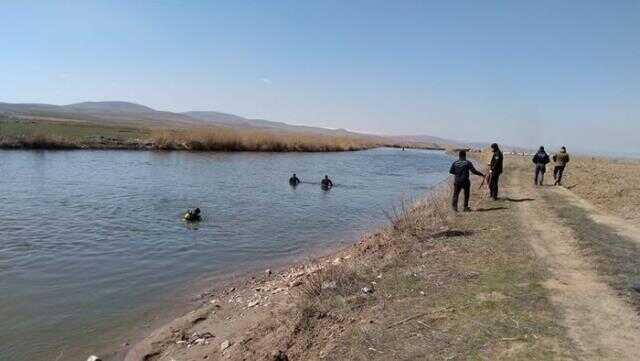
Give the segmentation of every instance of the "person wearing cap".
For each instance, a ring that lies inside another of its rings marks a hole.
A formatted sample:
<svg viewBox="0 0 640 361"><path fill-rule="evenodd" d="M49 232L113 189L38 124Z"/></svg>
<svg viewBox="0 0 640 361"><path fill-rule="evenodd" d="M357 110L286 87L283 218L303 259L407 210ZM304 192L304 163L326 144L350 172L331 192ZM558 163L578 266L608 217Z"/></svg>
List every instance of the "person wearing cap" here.
<svg viewBox="0 0 640 361"><path fill-rule="evenodd" d="M546 166L550 161L549 155L546 152L542 145L532 159L532 161L535 165L535 170L534 185L538 185L542 186L544 179L544 175L546 171Z"/></svg>
<svg viewBox="0 0 640 361"><path fill-rule="evenodd" d="M553 161L555 162L554 173L554 178L555 182L554 185L558 186L562 184L562 179L565 168L567 164L570 160L569 154L568 154L565 146L562 146L560 152L553 155Z"/></svg>
<svg viewBox="0 0 640 361"><path fill-rule="evenodd" d="M459 150L459 159L452 164L449 173L454 175L454 185L452 199L452 207L455 212L458 212L458 205L459 195L461 191L464 191L464 211L467 212L471 211L469 205L470 191L471 187L470 178L470 172L478 176L484 177L484 174L476 170L472 163L466 159L466 150Z"/></svg>
<svg viewBox="0 0 640 361"><path fill-rule="evenodd" d="M491 161L489 165L490 180L489 181L490 197L494 200L498 200L499 186L499 178L503 171L503 163L504 157L497 143L492 143L491 148L493 153Z"/></svg>

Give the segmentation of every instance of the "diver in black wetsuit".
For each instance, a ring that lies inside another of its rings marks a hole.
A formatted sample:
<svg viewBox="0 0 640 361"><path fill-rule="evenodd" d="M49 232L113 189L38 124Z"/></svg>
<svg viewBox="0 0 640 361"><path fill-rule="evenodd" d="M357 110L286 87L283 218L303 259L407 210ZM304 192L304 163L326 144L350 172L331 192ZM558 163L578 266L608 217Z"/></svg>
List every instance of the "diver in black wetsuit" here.
<svg viewBox="0 0 640 361"><path fill-rule="evenodd" d="M326 190L327 190L333 187L333 182L329 179L328 175L325 175L325 177L321 182L321 187Z"/></svg>
<svg viewBox="0 0 640 361"><path fill-rule="evenodd" d="M301 180L297 177L298 176L294 173L292 177L289 180L289 184L294 187L300 184L301 182Z"/></svg>
<svg viewBox="0 0 640 361"><path fill-rule="evenodd" d="M184 219L189 222L197 222L201 220L201 214L200 216L201 210L198 208L194 209L196 210L188 210L188 212L184 215Z"/></svg>

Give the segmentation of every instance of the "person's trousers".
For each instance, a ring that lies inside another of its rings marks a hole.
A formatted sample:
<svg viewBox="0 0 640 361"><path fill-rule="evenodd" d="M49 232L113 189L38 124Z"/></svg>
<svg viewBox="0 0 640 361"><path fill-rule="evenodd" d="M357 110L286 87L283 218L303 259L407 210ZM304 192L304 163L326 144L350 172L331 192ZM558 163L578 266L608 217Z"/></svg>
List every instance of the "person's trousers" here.
<svg viewBox="0 0 640 361"><path fill-rule="evenodd" d="M496 199L498 198L499 188L499 180L500 174L492 174L491 177L489 185L490 193L491 198Z"/></svg>
<svg viewBox="0 0 640 361"><path fill-rule="evenodd" d="M562 181L563 173L565 169L565 166L555 166L554 171L554 175L555 183L556 185L560 185Z"/></svg>
<svg viewBox="0 0 640 361"><path fill-rule="evenodd" d="M452 206L456 211L458 208L458 204L460 192L464 190L464 207L468 209L469 205L470 189L471 185L469 180L458 183L454 182L454 187L452 201Z"/></svg>
<svg viewBox="0 0 640 361"><path fill-rule="evenodd" d="M537 185L542 185L544 180L544 175L546 171L546 166L541 164L537 164L535 170L535 174L534 183Z"/></svg>

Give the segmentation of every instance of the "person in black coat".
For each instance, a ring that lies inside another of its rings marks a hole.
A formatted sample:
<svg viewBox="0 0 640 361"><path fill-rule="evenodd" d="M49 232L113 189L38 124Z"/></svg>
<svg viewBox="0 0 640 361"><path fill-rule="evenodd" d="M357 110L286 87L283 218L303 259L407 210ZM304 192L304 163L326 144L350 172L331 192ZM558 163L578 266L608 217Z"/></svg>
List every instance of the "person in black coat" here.
<svg viewBox="0 0 640 361"><path fill-rule="evenodd" d="M491 146L493 153L491 161L489 165L490 173L489 190L490 188L490 197L494 200L498 200L499 186L499 178L503 171L503 162L504 158L503 154L499 148L498 144L494 143Z"/></svg>
<svg viewBox="0 0 640 361"><path fill-rule="evenodd" d="M479 176L484 177L484 174L476 170L472 163L466 159L466 151L462 150L459 153L459 159L452 164L450 168L450 174L454 175L454 186L452 198L452 208L456 213L458 210L458 205L459 195L461 191L464 191L464 212L472 211L469 207L470 190L471 186L470 179L470 172Z"/></svg>
<svg viewBox="0 0 640 361"><path fill-rule="evenodd" d="M535 165L535 170L534 185L538 185L542 186L544 179L544 175L546 171L546 165L550 162L550 158L546 151L542 145L532 159L532 161Z"/></svg>

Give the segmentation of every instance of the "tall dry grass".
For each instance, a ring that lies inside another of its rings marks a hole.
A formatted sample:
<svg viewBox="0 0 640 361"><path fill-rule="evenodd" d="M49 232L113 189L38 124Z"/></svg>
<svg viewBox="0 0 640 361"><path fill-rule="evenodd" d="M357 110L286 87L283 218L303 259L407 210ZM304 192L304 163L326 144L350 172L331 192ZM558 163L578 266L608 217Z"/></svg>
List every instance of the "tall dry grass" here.
<svg viewBox="0 0 640 361"><path fill-rule="evenodd" d="M379 145L363 138L344 136L330 136L295 133L276 133L267 131L251 130L239 130L224 128L204 128L189 130L159 130L152 132L151 138L157 149L166 150L213 151L255 151L288 152L294 151L307 152L350 151L372 148Z"/></svg>
<svg viewBox="0 0 640 361"><path fill-rule="evenodd" d="M604 210L630 220L640 221L640 182L640 161L629 159L612 159L589 157L573 157L565 169L563 185L582 197Z"/></svg>

